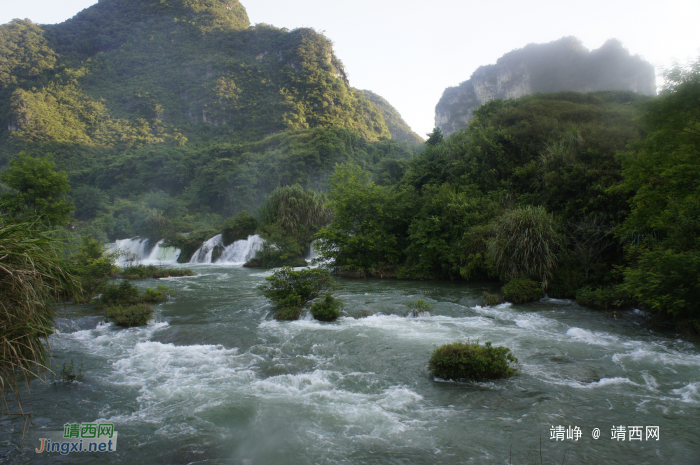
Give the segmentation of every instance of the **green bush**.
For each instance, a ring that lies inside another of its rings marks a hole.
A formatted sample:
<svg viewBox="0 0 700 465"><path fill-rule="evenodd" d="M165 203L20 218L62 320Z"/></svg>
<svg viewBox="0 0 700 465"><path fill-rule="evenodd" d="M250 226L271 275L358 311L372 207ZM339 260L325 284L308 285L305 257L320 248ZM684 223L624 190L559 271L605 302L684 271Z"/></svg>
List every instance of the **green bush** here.
<svg viewBox="0 0 700 465"><path fill-rule="evenodd" d="M624 275L624 282L620 287L625 290L645 309L655 314L661 318L671 318L682 328L685 322L689 322L692 327L700 318L700 252L690 251L683 253L676 253L671 250L657 249L641 253L634 266L626 269Z"/></svg>
<svg viewBox="0 0 700 465"><path fill-rule="evenodd" d="M126 305L130 306L142 303L159 303L167 301L169 297L164 293L170 290L165 286L157 286L157 289L146 288L143 293L128 280L124 280L116 284L110 284L105 287L102 294L95 303L96 307L101 308L106 308Z"/></svg>
<svg viewBox="0 0 700 465"><path fill-rule="evenodd" d="M304 306L309 302L319 297L320 294L336 288L334 281L328 270L322 269L313 269L309 268L300 270L295 270L289 267L283 267L282 269L276 270L272 276L266 278L266 283L262 285L258 286L264 296L271 300L275 305L282 306L291 299L300 307Z"/></svg>
<svg viewBox="0 0 700 465"><path fill-rule="evenodd" d="M274 316L275 319L281 321L290 321L299 319L302 313L302 309L298 307L283 307L276 312Z"/></svg>
<svg viewBox="0 0 700 465"><path fill-rule="evenodd" d="M76 253L74 253L67 258L64 269L77 278L80 284L80 292L74 296L74 300L78 303L88 303L109 281L110 277L116 270L114 263L116 254L106 253L102 243L89 236L81 236L81 242Z"/></svg>
<svg viewBox="0 0 700 465"><path fill-rule="evenodd" d="M83 363L78 367L78 371L76 373L75 367L75 363L72 357L70 364L64 362L62 366L57 365L56 370L53 374L52 379L52 384L67 383L74 381L79 381L85 376L82 372Z"/></svg>
<svg viewBox="0 0 700 465"><path fill-rule="evenodd" d="M143 303L138 304L125 307L121 305L110 307L106 309L106 317L113 323L118 326L126 327L143 326L150 320L154 311L152 307Z"/></svg>
<svg viewBox="0 0 700 465"><path fill-rule="evenodd" d="M474 381L502 378L515 374L515 366L518 362L516 357L511 353L509 348L503 347L492 347L491 342L486 342L483 347L476 343L458 343L442 345L434 351L428 363L429 368L435 377L454 380L466 379Z"/></svg>
<svg viewBox="0 0 700 465"><path fill-rule="evenodd" d="M291 309L298 309L297 319L303 307L323 293L338 288L328 270L322 269L309 269L295 270L289 267L285 267L274 272L273 276L267 277L265 284L258 286L259 290L279 308L278 313L282 312L285 315L292 315ZM278 319L296 319L283 317Z"/></svg>
<svg viewBox="0 0 700 465"><path fill-rule="evenodd" d="M502 287L505 301L517 304L531 302L538 300L543 297L543 291L538 283L530 279L522 278L512 280Z"/></svg>
<svg viewBox="0 0 700 465"><path fill-rule="evenodd" d="M490 306L495 306L500 304L503 302L503 298L498 294L491 294L487 292L483 292L483 296L485 303L485 305Z"/></svg>
<svg viewBox="0 0 700 465"><path fill-rule="evenodd" d="M408 302L407 306L409 310L405 316L419 317L420 313L427 312L433 309L433 305L422 299L417 300Z"/></svg>
<svg viewBox="0 0 700 465"><path fill-rule="evenodd" d="M597 309L611 310L615 309L630 308L633 304L632 300L628 292L619 286L608 286L594 289L587 287L580 289L576 292L576 301L579 305Z"/></svg>
<svg viewBox="0 0 700 465"><path fill-rule="evenodd" d="M227 220L222 231L222 239L225 245L227 246L239 240L247 239L247 237L254 234L258 226L258 221L254 216L246 211L241 211L232 218Z"/></svg>
<svg viewBox="0 0 700 465"><path fill-rule="evenodd" d="M316 319L322 321L332 321L337 319L340 315L340 308L343 306L342 301L333 297L330 293L327 293L323 300L315 302L311 307L310 310L311 315Z"/></svg>

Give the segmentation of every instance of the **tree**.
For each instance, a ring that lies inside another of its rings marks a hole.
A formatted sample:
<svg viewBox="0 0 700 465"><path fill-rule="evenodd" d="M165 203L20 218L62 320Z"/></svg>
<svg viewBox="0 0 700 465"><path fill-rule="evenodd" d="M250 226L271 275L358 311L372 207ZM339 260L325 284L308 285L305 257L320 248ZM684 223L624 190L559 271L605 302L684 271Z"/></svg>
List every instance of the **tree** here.
<svg viewBox="0 0 700 465"><path fill-rule="evenodd" d="M623 182L611 189L633 194L630 200L631 212L617 233L624 241L629 262L624 271L624 282L621 286L645 308L664 318L672 318L684 331L691 327L700 334L700 306L698 302L700 291L700 170L700 60L686 68L677 67L665 73L667 83L661 96L647 105L643 120L648 135L645 140L630 146L630 150L619 157L623 167Z"/></svg>
<svg viewBox="0 0 700 465"><path fill-rule="evenodd" d="M70 190L67 175L64 171L56 171L56 166L50 155L40 158L34 158L21 151L18 157L10 161L9 168L0 175L0 180L14 191L0 195L0 208L15 216L38 216L42 222L50 226L63 225L69 221L69 214L74 208L73 204L65 199L65 194Z"/></svg>
<svg viewBox="0 0 700 465"><path fill-rule="evenodd" d="M277 319L296 319L301 314L301 309L311 301L317 298L323 293L331 291L337 287L328 270L318 268L297 270L290 267L284 267L274 272L272 276L266 278L266 283L257 287L262 294L273 302L278 308Z"/></svg>
<svg viewBox="0 0 700 465"><path fill-rule="evenodd" d="M444 141L444 137L440 128L436 127L437 128L434 128L433 132L429 134L427 134L429 137L427 141L425 142L427 146L432 146L437 145L443 142Z"/></svg>
<svg viewBox="0 0 700 465"><path fill-rule="evenodd" d="M370 175L358 166L346 164L337 167L329 182L331 189L329 195L330 203L335 216L334 221L326 228L321 230L317 236L321 240L319 246L320 253L326 259L333 259L336 265L344 267L349 270L365 270L377 265L394 265L398 263L402 253L398 248L396 236L391 229L391 210L394 203L391 189L370 182Z"/></svg>

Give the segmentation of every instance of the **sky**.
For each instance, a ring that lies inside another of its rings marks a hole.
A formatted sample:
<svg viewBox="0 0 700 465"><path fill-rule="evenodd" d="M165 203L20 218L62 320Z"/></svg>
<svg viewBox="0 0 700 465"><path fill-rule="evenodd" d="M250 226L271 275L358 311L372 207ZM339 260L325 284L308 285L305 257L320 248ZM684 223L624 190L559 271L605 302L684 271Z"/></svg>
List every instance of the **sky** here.
<svg viewBox="0 0 700 465"><path fill-rule="evenodd" d="M240 0L247 10L251 24L264 23L286 28L311 27L333 40L335 53L344 64L352 86L373 91L388 100L399 112L416 133L422 136L432 131L434 124L434 109L445 88L464 82L480 66L494 63L503 54L531 43L545 43L567 36L577 36L588 49L599 48L607 39L616 38L633 54L639 55L660 69L671 66L674 60L685 62L700 57L700 0L592 0L575 2L567 0L496 0L484 1L462 0L400 0ZM93 0L4 0L0 11L0 25L14 18L28 18L39 24L62 22L97 1ZM663 82L657 77L657 86Z"/></svg>

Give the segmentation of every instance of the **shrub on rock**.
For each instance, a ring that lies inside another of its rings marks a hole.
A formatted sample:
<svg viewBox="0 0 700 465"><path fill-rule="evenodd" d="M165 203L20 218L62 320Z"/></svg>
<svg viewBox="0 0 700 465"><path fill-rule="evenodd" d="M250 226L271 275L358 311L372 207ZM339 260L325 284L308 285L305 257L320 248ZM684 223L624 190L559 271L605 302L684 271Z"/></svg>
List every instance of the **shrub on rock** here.
<svg viewBox="0 0 700 465"><path fill-rule="evenodd" d="M275 319L279 321L289 321L298 320L302 313L302 309L298 307L283 307L278 309L274 316Z"/></svg>
<svg viewBox="0 0 700 465"><path fill-rule="evenodd" d="M125 307L121 305L110 307L106 309L106 317L116 325L124 327L145 326L155 310L150 306L142 303L134 305Z"/></svg>
<svg viewBox="0 0 700 465"><path fill-rule="evenodd" d="M420 314L424 312L428 312L434 308L430 303L424 300L420 299L408 302L407 306L409 310L406 315L410 317L416 317L420 316Z"/></svg>
<svg viewBox="0 0 700 465"><path fill-rule="evenodd" d="M317 301L311 306L310 313L316 319L322 321L332 321L337 319L340 315L340 308L343 306L342 301L333 297L329 292L323 300Z"/></svg>
<svg viewBox="0 0 700 465"><path fill-rule="evenodd" d="M485 303L486 306L495 306L500 304L504 301L503 300L501 296L497 294L491 294L487 292L483 292L483 296Z"/></svg>
<svg viewBox="0 0 700 465"><path fill-rule="evenodd" d="M429 368L435 377L454 380L466 379L474 381L502 378L515 375L518 359L511 353L509 348L499 346L494 348L489 341L482 346L477 343L456 343L443 345L434 351L428 363Z"/></svg>

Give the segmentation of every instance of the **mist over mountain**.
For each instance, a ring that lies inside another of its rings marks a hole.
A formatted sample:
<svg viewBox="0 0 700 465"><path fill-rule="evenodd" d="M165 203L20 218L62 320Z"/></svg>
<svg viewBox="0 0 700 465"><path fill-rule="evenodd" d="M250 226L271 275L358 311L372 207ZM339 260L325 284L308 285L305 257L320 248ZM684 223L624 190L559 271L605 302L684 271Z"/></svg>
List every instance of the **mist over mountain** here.
<svg viewBox="0 0 700 465"><path fill-rule="evenodd" d="M614 90L629 90L645 95L656 95L655 68L638 56L632 56L617 39L609 39L598 49L590 51L583 46L581 41L574 37L565 37L556 41L544 44L530 44L521 49L514 50L504 55L494 64L479 67L468 80L455 87L447 87L436 107L435 124L446 135L464 128L473 117L473 111L490 100L516 98L530 94L562 91L591 92Z"/></svg>
<svg viewBox="0 0 700 465"><path fill-rule="evenodd" d="M158 211L170 211L161 203L143 205L145 196L154 193L176 200L178 212L229 215L244 209L252 210L277 186L297 183L322 190L336 163L351 161L370 168L386 158L409 158L413 151L404 141L419 141L393 107L381 97L352 88L329 39L310 28L290 30L261 23L251 27L244 7L236 0L103 0L58 25L37 25L28 20L16 20L0 26L0 169L22 150L36 157L51 153L59 169L66 170L72 187L78 192L89 186L92 197L106 199L103 207L75 214L87 221L106 214L103 230L109 239L138 232L136 216L113 209L125 199ZM117 231L112 226L122 212L130 224ZM82 200L75 194L76 206Z"/></svg>

